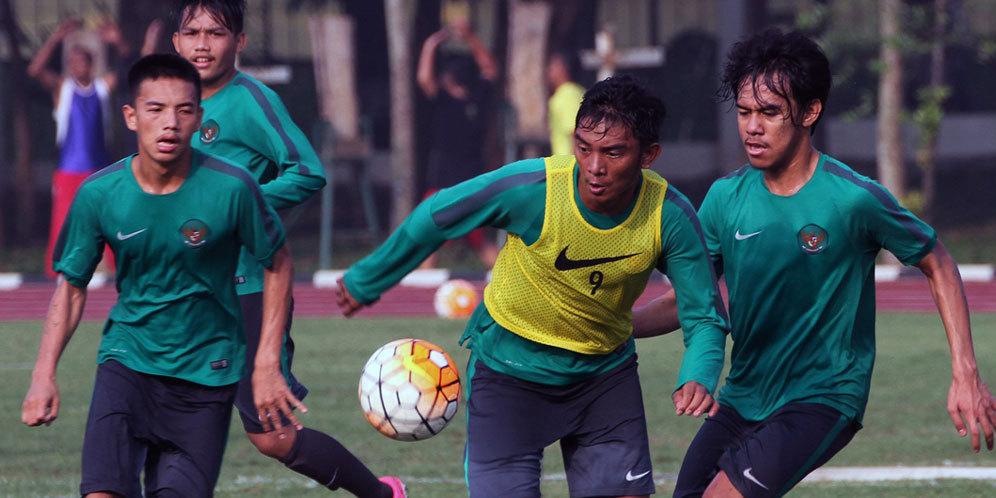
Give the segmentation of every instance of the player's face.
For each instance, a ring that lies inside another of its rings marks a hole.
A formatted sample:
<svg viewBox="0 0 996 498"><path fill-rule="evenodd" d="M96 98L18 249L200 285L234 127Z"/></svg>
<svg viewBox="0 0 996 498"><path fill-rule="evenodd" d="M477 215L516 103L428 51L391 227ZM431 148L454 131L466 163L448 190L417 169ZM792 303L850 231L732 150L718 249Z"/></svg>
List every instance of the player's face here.
<svg viewBox="0 0 996 498"><path fill-rule="evenodd" d="M124 106L123 111L127 127L137 134L139 153L143 160L148 159L166 168L184 159L189 160L191 137L200 125L202 112L199 103L196 87L193 83L181 79L164 77L157 79L147 79L141 83L133 104Z"/></svg>
<svg viewBox="0 0 996 498"><path fill-rule="evenodd" d="M801 118L792 119L791 112L800 113L799 106L790 96L788 100L771 91L763 81L757 81L756 92L752 80L747 80L741 86L736 101L738 128L750 163L753 167L761 169L778 169L786 166L805 153L809 146L810 127L819 115L821 105L817 99L804 110Z"/></svg>
<svg viewBox="0 0 996 498"><path fill-rule="evenodd" d="M235 64L238 53L244 48L246 41L245 33L234 34L218 19L209 11L198 6L189 20L185 14L179 30L173 36L174 47L178 54L192 63L201 75L203 88L207 91L213 88L220 88L234 77L236 72Z"/></svg>
<svg viewBox="0 0 996 498"><path fill-rule="evenodd" d="M87 53L78 48L70 51L67 57L67 72L70 77L83 84L87 84L92 80L93 66L92 57Z"/></svg>
<svg viewBox="0 0 996 498"><path fill-rule="evenodd" d="M649 167L660 151L659 144L655 143L643 148L630 130L622 125L616 124L607 128L604 121L589 129L580 126L575 129L575 156L579 166L578 189L581 200L588 209L603 214L617 214L625 210L632 201L637 191L641 175L641 169Z"/></svg>

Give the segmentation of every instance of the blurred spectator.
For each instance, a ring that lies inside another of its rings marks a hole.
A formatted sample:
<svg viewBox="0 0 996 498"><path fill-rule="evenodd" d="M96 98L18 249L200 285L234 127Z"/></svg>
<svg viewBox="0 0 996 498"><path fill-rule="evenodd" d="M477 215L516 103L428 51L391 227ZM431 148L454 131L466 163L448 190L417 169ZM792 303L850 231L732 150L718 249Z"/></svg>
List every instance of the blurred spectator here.
<svg viewBox="0 0 996 498"><path fill-rule="evenodd" d="M585 91L583 87L572 80L577 70L577 56L567 52L554 52L549 58L546 70L547 81L553 93L548 102L548 114L550 137L551 155L566 155L574 153L574 141L575 119Z"/></svg>
<svg viewBox="0 0 996 498"><path fill-rule="evenodd" d="M417 68L417 80L419 87L432 104L431 139L426 175L427 197L440 189L451 186L485 172L483 155L485 126L489 115L487 104L498 74L496 62L466 21L459 21L430 35L423 44ZM467 241L474 249L481 263L490 269L497 255L497 246L479 228L467 236ZM438 75L436 71L439 46L448 39L459 41L470 49L472 61L463 56L453 55L446 58ZM435 267L435 256L430 256L421 267L428 268Z"/></svg>
<svg viewBox="0 0 996 498"><path fill-rule="evenodd" d="M28 73L52 93L57 133L56 141L61 150L58 168L53 175L52 194L53 201L49 240L46 256L45 272L52 279L57 275L51 270L51 255L65 216L80 184L93 172L109 164L106 143L109 125L113 119L110 107L110 96L119 81L114 71L98 77L94 75L94 54L80 44L68 45L63 76L47 67L58 46L71 34L81 28L80 20L68 19L61 23L45 42L29 64ZM108 269L113 269L113 259L109 250L105 250L104 260ZM118 51L124 44L118 31L118 43L110 44Z"/></svg>

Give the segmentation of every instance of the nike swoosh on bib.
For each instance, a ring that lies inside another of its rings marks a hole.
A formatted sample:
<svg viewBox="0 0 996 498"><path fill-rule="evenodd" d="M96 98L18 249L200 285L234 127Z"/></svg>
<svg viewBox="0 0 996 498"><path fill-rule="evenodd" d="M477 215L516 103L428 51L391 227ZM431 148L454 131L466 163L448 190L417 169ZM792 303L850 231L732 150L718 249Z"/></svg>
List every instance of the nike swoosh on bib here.
<svg viewBox="0 0 996 498"><path fill-rule="evenodd" d="M588 267L621 260L626 259L642 253L637 253L626 255L600 258L573 260L567 257L566 253L569 246L565 246L556 259L554 265L557 270L564 271Z"/></svg>

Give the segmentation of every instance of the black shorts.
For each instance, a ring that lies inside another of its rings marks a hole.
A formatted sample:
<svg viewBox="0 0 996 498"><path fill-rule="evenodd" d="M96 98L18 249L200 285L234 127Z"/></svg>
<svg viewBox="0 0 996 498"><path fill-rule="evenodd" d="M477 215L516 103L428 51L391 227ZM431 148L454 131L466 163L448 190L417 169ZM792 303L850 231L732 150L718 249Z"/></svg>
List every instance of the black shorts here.
<svg viewBox="0 0 996 498"><path fill-rule="evenodd" d="M257 409L254 402L251 379L254 366L254 361L260 340L262 321L263 293L253 293L239 296L246 341L246 374L239 383L235 404L244 428L247 433L263 433L264 429L259 421ZM297 380L291 372L291 368L295 346L290 334L293 311L293 300L286 321L283 349L281 357L282 372L292 392L299 400L303 400L308 392L307 388ZM290 421L281 413L282 424L290 426Z"/></svg>
<svg viewBox="0 0 996 498"><path fill-rule="evenodd" d="M179 379L139 373L114 360L110 360L98 366L83 445L81 493L110 492L126 496L142 496L141 471L145 472L144 484L146 496L211 497L219 474L230 425L232 405L236 390L236 384L219 387L204 386Z"/></svg>
<svg viewBox="0 0 996 498"><path fill-rule="evenodd" d="M860 427L859 423L831 407L816 403L793 403L783 406L763 421L747 421L732 408L722 404L716 416L707 418L693 440L686 454L679 473L674 497L700 497L719 470L724 471L734 486L745 498L780 496L786 493L809 473L825 463L848 444Z"/></svg>
<svg viewBox="0 0 996 498"><path fill-rule="evenodd" d="M466 461L467 480L471 497L540 497L541 460L544 448L559 440L571 497L637 495L652 494L654 487L645 416L635 354L619 366L593 378L568 386L554 386L529 382L490 369L472 355L467 375L469 382L467 406L468 418Z"/></svg>

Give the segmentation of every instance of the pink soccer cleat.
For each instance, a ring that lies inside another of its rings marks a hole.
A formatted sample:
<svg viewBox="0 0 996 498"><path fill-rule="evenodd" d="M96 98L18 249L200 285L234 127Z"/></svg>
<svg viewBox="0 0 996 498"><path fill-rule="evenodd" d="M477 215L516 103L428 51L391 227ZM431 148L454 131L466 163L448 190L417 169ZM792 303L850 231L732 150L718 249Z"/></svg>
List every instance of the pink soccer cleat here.
<svg viewBox="0 0 996 498"><path fill-rule="evenodd" d="M384 476L379 478L379 481L388 485L391 489L393 493L392 498L407 498L406 489L404 483L398 477L390 476Z"/></svg>

